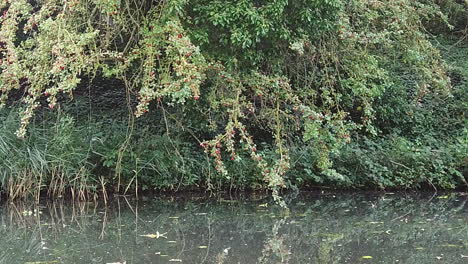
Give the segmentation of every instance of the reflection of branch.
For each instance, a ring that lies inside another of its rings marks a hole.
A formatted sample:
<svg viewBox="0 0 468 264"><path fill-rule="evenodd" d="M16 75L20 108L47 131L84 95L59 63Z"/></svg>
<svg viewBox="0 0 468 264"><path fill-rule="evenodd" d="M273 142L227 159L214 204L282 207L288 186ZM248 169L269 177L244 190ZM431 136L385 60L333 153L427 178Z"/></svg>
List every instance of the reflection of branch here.
<svg viewBox="0 0 468 264"><path fill-rule="evenodd" d="M181 257L181 256L185 250L186 245L185 236L184 232L182 228L179 228L179 231L182 237L181 239L182 243L182 247L178 255L177 256L178 259L182 258ZM177 225L179 225L179 221L177 221Z"/></svg>
<svg viewBox="0 0 468 264"><path fill-rule="evenodd" d="M101 233L99 238L102 240L104 239L106 224L107 226L107 208L108 210L107 205L104 210L104 213L102 223Z"/></svg>
<svg viewBox="0 0 468 264"><path fill-rule="evenodd" d="M280 236L278 234L281 227L285 224L286 218L283 218L275 223L272 229L272 233L264 245L262 252L262 256L259 258L258 263L270 263L274 262L270 258L273 254L276 256L281 258L281 263L289 263L291 253L287 246L284 243L285 237L284 235Z"/></svg>
<svg viewBox="0 0 468 264"><path fill-rule="evenodd" d="M391 220L391 221L395 221L404 217L410 214L412 212L410 211L408 212L407 213L397 217Z"/></svg>
<svg viewBox="0 0 468 264"><path fill-rule="evenodd" d="M208 218L207 216L208 232L208 240L206 253L204 258L202 262L200 263L204 263L206 260L209 254L211 242L211 218Z"/></svg>
<svg viewBox="0 0 468 264"><path fill-rule="evenodd" d="M135 217L135 239L136 239L138 232L138 223L139 218L138 213L138 200L137 202L134 209L128 200L126 196L117 196L119 197L118 200L121 197L123 197L125 201L128 206L129 209L134 213ZM144 222L143 220L140 221Z"/></svg>
<svg viewBox="0 0 468 264"><path fill-rule="evenodd" d="M226 259L226 258L229 253L230 247L229 247L225 249L220 253L216 256L216 263L219 264L223 264Z"/></svg>
<svg viewBox="0 0 468 264"><path fill-rule="evenodd" d="M118 239L119 237L118 241L121 242L122 238L122 232L121 215L121 210L120 199L115 199L117 200L118 210L118 216L117 220L118 224Z"/></svg>
<svg viewBox="0 0 468 264"><path fill-rule="evenodd" d="M119 197L123 197L125 201L128 206L129 209L133 212L135 216L136 221L137 223L139 219L140 221L144 222L144 220L140 219L138 215L138 203L137 201L134 209L133 207L130 203L127 198L127 196L116 196Z"/></svg>

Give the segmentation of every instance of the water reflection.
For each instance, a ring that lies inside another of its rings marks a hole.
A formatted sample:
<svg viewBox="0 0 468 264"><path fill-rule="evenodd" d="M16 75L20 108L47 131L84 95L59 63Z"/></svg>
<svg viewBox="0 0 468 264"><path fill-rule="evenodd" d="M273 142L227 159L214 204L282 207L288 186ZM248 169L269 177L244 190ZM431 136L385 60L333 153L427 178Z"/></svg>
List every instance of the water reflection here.
<svg viewBox="0 0 468 264"><path fill-rule="evenodd" d="M189 199L183 197L147 198L143 202L124 197L117 197L107 206L96 203L69 203L61 201L50 201L37 205L29 203L7 203L0 208L0 263L199 263L456 263L468 263L468 196L464 193L434 196L385 194L375 195L359 195L330 193L322 195L302 194L290 201L290 213L286 212L275 206L268 197L254 197L235 199L208 199L201 197Z"/></svg>

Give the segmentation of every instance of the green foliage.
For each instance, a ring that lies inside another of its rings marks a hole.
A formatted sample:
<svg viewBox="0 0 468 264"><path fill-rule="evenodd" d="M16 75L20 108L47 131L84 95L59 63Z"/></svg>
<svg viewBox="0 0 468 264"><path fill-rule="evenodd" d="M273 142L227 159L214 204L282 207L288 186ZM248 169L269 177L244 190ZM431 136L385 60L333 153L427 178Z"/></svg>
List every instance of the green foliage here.
<svg viewBox="0 0 468 264"><path fill-rule="evenodd" d="M288 52L288 48L291 43L304 39L317 40L326 32L331 31L335 26L335 22L340 11L343 6L343 2L338 0L298 1L277 0L270 1L237 0L228 2L209 0L197 0L191 2L187 9L187 15L184 19L186 24L192 29L191 34L205 52L226 64L227 66L245 70L258 69L265 66L264 70L280 70L284 63L283 56Z"/></svg>
<svg viewBox="0 0 468 264"><path fill-rule="evenodd" d="M438 5L443 13L447 16L447 20L450 24L452 29L453 34L461 36L466 39L468 32L468 2L465 0L431 0ZM444 27L438 23L434 23L437 21L430 21L430 28L438 31L444 33Z"/></svg>
<svg viewBox="0 0 468 264"><path fill-rule="evenodd" d="M382 188L401 188L427 187L451 189L457 186L466 184L462 169L467 149L466 131L460 137L452 140L436 141L432 138L419 139L414 142L400 136L391 136L380 139L363 139L360 144L352 144L346 147L336 160L338 171L348 176L353 184L360 186L378 186Z"/></svg>
<svg viewBox="0 0 468 264"><path fill-rule="evenodd" d="M83 157L74 164L93 177L84 184L105 190L107 185L126 191L133 189L173 189L200 184L209 188L253 182L269 189L280 203L279 190L292 184L310 182L342 184L375 184L381 186L414 186L424 182L444 187L454 187L462 177L460 164L463 154L455 154L465 143L462 131L466 131L465 110L466 86L463 67L445 64L427 29L451 28L450 22L461 28L463 2L452 0L446 3L431 0L361 1L325 0L275 1L239 0L226 2L210 0L164 0L158 1L90 0L56 1L6 0L0 4L3 14L0 20L0 101L3 107L21 103L22 110L16 135L28 142L38 131L27 131L32 121L35 126L51 123L48 119L34 122L35 114L62 106L77 115L71 120L64 116L57 123L60 137L51 139L55 145L64 144L64 148L44 148L44 152L80 153ZM88 81L89 111L78 110L79 104L65 103L66 96L83 95L84 81ZM389 161L374 160L384 156L365 157L357 162L350 153L362 151L368 155L384 152L388 148ZM382 176L356 176L352 163ZM82 123L88 123L88 144L79 144ZM100 113L119 120L108 122L97 118ZM433 157L433 151L453 155L449 158ZM443 149L438 141L450 144ZM206 165L207 155L214 165ZM103 80L109 84L95 85Z"/></svg>
<svg viewBox="0 0 468 264"><path fill-rule="evenodd" d="M408 95L407 84L412 82L410 75L395 74L395 86L387 90L385 96L378 100L376 109L377 123L382 135L378 138L365 137L356 139L353 143L347 146L336 158L337 170L350 177L353 183L361 185L368 185L370 181L383 188L388 187L410 187L424 185L430 185L445 188L452 188L463 185L467 185L467 173L468 163L466 157L468 143L466 113L468 106L468 74L466 66L467 47L453 48L453 41L440 40L443 45L440 47L448 65L448 73L451 77L453 88L451 95L440 96L433 94L416 103Z"/></svg>
<svg viewBox="0 0 468 264"><path fill-rule="evenodd" d="M72 119L61 114L56 115L56 120L50 120L46 123L31 128L34 132L26 139L18 139L14 134L19 118L17 111L2 111L1 120L2 120L0 140L0 165L2 169L1 180L2 191L8 194L11 198L32 197L39 198L40 191L47 190L52 196L62 196L67 189L73 189L75 195L80 198L90 198L90 194L95 193L95 181L90 174L94 164L88 162L91 149L90 141L84 135L85 129L77 129Z"/></svg>

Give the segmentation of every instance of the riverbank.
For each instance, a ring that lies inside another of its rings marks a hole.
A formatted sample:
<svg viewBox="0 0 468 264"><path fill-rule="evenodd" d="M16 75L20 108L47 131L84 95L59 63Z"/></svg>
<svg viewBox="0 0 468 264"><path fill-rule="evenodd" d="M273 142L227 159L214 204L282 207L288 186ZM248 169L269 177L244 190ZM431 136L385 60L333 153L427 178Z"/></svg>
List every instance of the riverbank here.
<svg viewBox="0 0 468 264"><path fill-rule="evenodd" d="M167 6L149 0L143 9L112 0L91 6L87 1L77 1L72 9L66 4L56 2L53 6L35 1L7 2L0 4L4 14L0 34L0 119L0 192L11 199L70 196L75 199L86 200L117 194L136 194L149 191L174 192L193 190L212 192L239 190L269 191L280 202L279 194L284 191L312 188L402 190L413 189L451 190L468 187L468 125L466 116L468 97L468 52L465 1L392 1L381 4L358 1L322 0L312 6L301 1L287 6L277 2L258 4L255 0L223 6L214 0L201 5L195 1L173 1ZM238 19L238 14L249 14L251 19ZM103 25L112 16L114 26ZM308 10L303 15L296 10Z"/></svg>

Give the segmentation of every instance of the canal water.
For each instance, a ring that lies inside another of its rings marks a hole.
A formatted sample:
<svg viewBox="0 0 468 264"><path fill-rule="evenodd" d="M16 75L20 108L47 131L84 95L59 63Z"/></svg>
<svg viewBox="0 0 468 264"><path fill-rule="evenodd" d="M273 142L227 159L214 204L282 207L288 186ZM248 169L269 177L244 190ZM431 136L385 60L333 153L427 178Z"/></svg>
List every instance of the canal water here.
<svg viewBox="0 0 468 264"><path fill-rule="evenodd" d="M268 196L254 195L243 197L203 197L198 194L170 197L142 197L138 200L131 197L115 197L107 205L91 202L84 203L59 201L45 201L37 205L25 202L3 203L0 208L0 263L12 264L81 263L85 264L96 263L226 263L317 263L321 264L332 263L468 263L468 195L464 193L441 194L361 193L326 193L304 193L285 196L290 211L279 208Z"/></svg>

